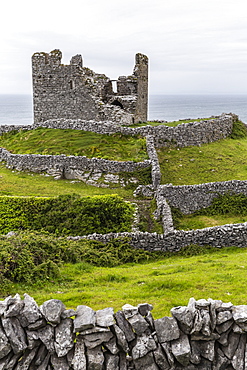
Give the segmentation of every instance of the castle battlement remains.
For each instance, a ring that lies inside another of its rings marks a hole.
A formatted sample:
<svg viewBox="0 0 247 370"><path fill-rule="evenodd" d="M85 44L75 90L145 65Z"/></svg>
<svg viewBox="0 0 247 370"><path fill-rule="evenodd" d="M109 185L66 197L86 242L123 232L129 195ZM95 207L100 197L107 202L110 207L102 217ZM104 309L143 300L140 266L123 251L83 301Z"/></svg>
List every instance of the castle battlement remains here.
<svg viewBox="0 0 247 370"><path fill-rule="evenodd" d="M35 53L32 57L33 89L34 117L34 123L39 123L47 120L60 118L69 119L78 119L100 121L112 121L121 124L130 124L147 121L148 97L148 57L140 53L136 54L135 64L133 74L129 76L121 76L115 82L105 75L96 73L90 69L83 66L82 55L77 55L72 57L69 65L61 64L62 54L60 50L54 50L49 53L39 52ZM113 90L116 82L116 92Z"/></svg>

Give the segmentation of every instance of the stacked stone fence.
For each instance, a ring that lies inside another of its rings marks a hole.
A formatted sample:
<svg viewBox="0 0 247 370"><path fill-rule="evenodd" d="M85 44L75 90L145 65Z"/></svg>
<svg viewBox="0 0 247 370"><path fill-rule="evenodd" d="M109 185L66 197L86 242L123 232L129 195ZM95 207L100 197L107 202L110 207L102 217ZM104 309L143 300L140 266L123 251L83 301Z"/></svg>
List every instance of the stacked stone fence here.
<svg viewBox="0 0 247 370"><path fill-rule="evenodd" d="M125 161L125 162L107 160L99 158L88 158L84 156L49 155L29 154L13 154L3 148L0 148L0 160L6 162L7 167L21 171L30 171L39 173L42 172L55 173L61 177L72 179L73 178L82 179L83 173L86 172L110 174L116 174L122 172L131 172L152 166L150 160L146 160L142 162Z"/></svg>
<svg viewBox="0 0 247 370"><path fill-rule="evenodd" d="M145 303L134 306L126 304L115 314L113 308L107 308L95 311L86 305L79 305L76 310L71 309L67 310L62 301L54 299L47 300L39 307L32 297L24 293L23 301L17 293L14 297L10 296L0 303L0 336L1 340L0 351L0 369L6 369L25 370L29 369L38 370L155 370L193 370L197 369L206 370L243 370L247 368L247 348L246 344L247 320L247 305L235 306L231 303L224 303L220 300L204 299L197 300L191 298L187 306L175 307L171 309L172 316L154 319L152 315L152 305Z"/></svg>
<svg viewBox="0 0 247 370"><path fill-rule="evenodd" d="M153 135L155 147L169 146L172 143L179 147L192 146L196 146L212 142L226 138L231 134L232 130L233 122L239 118L233 114L223 114L217 117L206 120L202 120L198 122L192 122L180 124L174 127L163 125L154 126L148 125L134 128L122 126L112 122L100 122L66 119L55 119L34 124L34 128L40 127L83 130L86 131L90 131L101 134L107 134L120 133L124 135L140 135L144 137Z"/></svg>
<svg viewBox="0 0 247 370"><path fill-rule="evenodd" d="M154 139L153 136L147 136L146 139L147 152L152 166L151 172L152 180L152 185L155 189L160 185L161 179L161 172L158 157L155 147L154 143Z"/></svg>
<svg viewBox="0 0 247 370"><path fill-rule="evenodd" d="M113 239L127 239L130 245L136 248L140 248L152 252L156 251L169 252L176 252L189 245L194 244L202 246L208 245L214 247L227 247L234 246L242 248L246 248L247 244L247 222L243 223L235 224L228 224L220 226L209 227L201 229L183 230L170 229L170 232L159 234L160 233L139 232L124 232L120 233L98 234L95 233L90 235L69 237L68 238L73 240L86 239L96 240L101 242L106 243Z"/></svg>
<svg viewBox="0 0 247 370"><path fill-rule="evenodd" d="M182 213L189 214L194 212L203 208L209 207L212 203L212 201L220 195L227 194L242 194L247 196L247 181L235 180L229 181L205 183L195 185L189 185L173 186L172 184L164 185L159 186L156 192L157 205L161 207L164 199L168 202L170 206L180 209ZM144 187L140 187L139 189L141 193ZM137 189L136 194L139 194Z"/></svg>

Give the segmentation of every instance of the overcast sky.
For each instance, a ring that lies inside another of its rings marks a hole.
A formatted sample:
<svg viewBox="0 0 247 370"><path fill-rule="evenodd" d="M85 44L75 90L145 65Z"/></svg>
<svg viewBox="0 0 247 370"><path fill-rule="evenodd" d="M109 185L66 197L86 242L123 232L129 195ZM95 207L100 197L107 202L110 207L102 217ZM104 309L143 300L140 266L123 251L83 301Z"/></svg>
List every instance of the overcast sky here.
<svg viewBox="0 0 247 370"><path fill-rule="evenodd" d="M79 0L44 0L37 2L33 0L13 0L2 2L1 7L0 38L0 93L23 93L32 94L31 69L31 57L34 52L42 51L49 52L54 49L60 49L63 54L62 63L68 64L72 55L83 54L84 65L99 73L104 73L114 80L120 75L132 74L135 55L138 51L149 56L150 70L150 94L237 93L247 94L247 0L241 0Z"/></svg>

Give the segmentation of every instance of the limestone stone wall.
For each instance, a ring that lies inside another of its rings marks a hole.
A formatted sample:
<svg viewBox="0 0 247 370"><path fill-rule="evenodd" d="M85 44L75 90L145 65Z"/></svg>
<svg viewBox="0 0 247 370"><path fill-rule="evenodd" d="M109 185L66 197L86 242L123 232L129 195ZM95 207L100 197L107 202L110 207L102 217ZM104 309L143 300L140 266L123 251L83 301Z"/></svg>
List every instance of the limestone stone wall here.
<svg viewBox="0 0 247 370"><path fill-rule="evenodd" d="M173 229L170 223L170 230L162 234L155 233L141 232L128 233L126 232L120 233L98 234L93 234L82 236L68 237L74 240L87 239L97 240L105 243L116 238L128 238L129 244L136 248L140 248L148 251L177 252L182 248L192 244L196 244L202 246L208 245L219 248L222 247L234 246L242 248L245 248L247 243L247 222L239 224L228 224L221 226L210 227L202 229L188 230L189 231Z"/></svg>
<svg viewBox="0 0 247 370"><path fill-rule="evenodd" d="M106 184L111 182L116 183L121 182L121 178L117 175L121 172L126 172L130 173L134 171L150 167L152 163L148 160L141 162L125 161L127 162L112 161L99 158L88 158L84 156L48 155L22 154L13 154L3 148L0 148L0 161L4 161L8 168L15 169L21 171L25 171L25 170L38 173L45 172L52 175L57 179L61 178L74 179L78 179L93 185L101 185L96 181L101 179L103 184ZM138 182L135 178L131 179L128 181Z"/></svg>
<svg viewBox="0 0 247 370"><path fill-rule="evenodd" d="M124 124L131 124L134 122L145 121L147 117L148 63L148 58L142 54L137 54L133 75L128 77L122 76L118 80L116 93L113 89L112 82L109 77L103 74L98 74L90 69L83 66L83 61L81 55L73 56L69 65L61 64L62 55L61 51L56 49L49 53L37 52L32 57L33 88L34 122L42 122L52 118L81 119L103 121L110 120Z"/></svg>
<svg viewBox="0 0 247 370"><path fill-rule="evenodd" d="M32 297L25 293L23 301L18 294L13 297L9 296L5 300L0 302L0 336L1 340L0 351L0 368L22 370L26 369L41 370L136 370L183 370L208 369L242 370L246 369L247 352L246 339L247 305L235 306L231 303L224 303L220 300L204 299L196 300L192 297L187 305L171 308L171 317L165 317L154 319L151 312L153 307L147 303L143 303L136 306L124 305L121 310L115 313L110 307L95 311L86 305L79 305L76 310L67 310L62 301L54 299L47 300L39 307Z"/></svg>
<svg viewBox="0 0 247 370"><path fill-rule="evenodd" d="M174 186L171 184L165 185L161 185L157 188L156 197L157 201L162 205L162 199L166 199L170 206L178 208L185 214L189 214L194 212L199 209L209 207L214 199L218 197L220 194L224 194L228 193L233 194L242 194L247 196L247 181L231 180L232 181L216 182L206 183L195 185L188 185Z"/></svg>
<svg viewBox="0 0 247 370"><path fill-rule="evenodd" d="M193 122L181 124L175 127L170 127L163 125L154 126L148 125L134 128L122 126L114 122L98 122L91 120L69 119L59 118L48 120L44 122L36 122L33 128L40 127L56 128L67 129L75 129L95 132L101 134L111 134L118 132L127 135L140 135L145 137L153 135L155 147L159 147L173 145L180 147L192 146L196 146L216 141L228 137L232 131L233 122L239 118L233 114L223 114L218 117L206 120L202 120L198 122Z"/></svg>

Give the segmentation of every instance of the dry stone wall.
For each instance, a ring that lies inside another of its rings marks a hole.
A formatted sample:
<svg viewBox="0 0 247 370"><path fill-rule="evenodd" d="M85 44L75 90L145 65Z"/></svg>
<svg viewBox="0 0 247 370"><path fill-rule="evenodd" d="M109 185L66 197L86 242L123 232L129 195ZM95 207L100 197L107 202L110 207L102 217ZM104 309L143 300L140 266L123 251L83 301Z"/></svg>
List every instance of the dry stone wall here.
<svg viewBox="0 0 247 370"><path fill-rule="evenodd" d="M170 127L163 125L154 126L128 127L122 126L113 122L101 122L67 119L54 119L36 123L34 127L62 128L63 129L76 129L95 132L101 134L111 134L117 132L127 135L140 135L145 137L153 135L155 147L170 146L168 145L174 144L179 147L195 146L223 139L229 136L232 131L233 122L239 118L233 114L222 114L221 116L197 122L193 122L181 124L175 127Z"/></svg>
<svg viewBox="0 0 247 370"><path fill-rule="evenodd" d="M233 194L242 194L247 196L247 181L233 180L232 181L216 182L206 183L195 185L189 185L173 186L172 184L164 185L159 186L156 192L156 197L158 205L162 207L162 203L165 198L169 205L180 209L182 213L189 214L194 212L199 209L209 207L214 199L218 197L220 194L224 194L228 193ZM142 187L138 189L142 192ZM138 194L138 190L136 193Z"/></svg>
<svg viewBox="0 0 247 370"><path fill-rule="evenodd" d="M121 180L115 176L121 172L128 172L130 173L137 170L150 167L151 163L148 159L142 162L138 162L128 161L124 162L112 161L99 158L93 158L91 159L84 156L49 155L19 154L13 154L6 150L7 149L0 148L0 160L6 163L7 167L21 171L25 171L25 170L39 173L42 172L46 172L58 178L77 179L81 180L95 182L101 178L105 182L115 182ZM137 181L134 178L133 181Z"/></svg>
<svg viewBox="0 0 247 370"><path fill-rule="evenodd" d="M90 239L100 241L104 243L117 238L126 238L129 240L129 244L136 248L140 248L148 251L177 252L182 248L192 244L196 244L202 246L208 245L219 248L220 247L237 246L235 247L245 248L247 244L247 221L246 223L236 224L228 224L221 226L210 227L202 229L190 230L189 231L172 229L168 232L161 234L156 233L140 232L130 233L126 232L120 233L98 234L93 234L82 236L68 237L74 240L85 239Z"/></svg>
<svg viewBox="0 0 247 370"><path fill-rule="evenodd" d="M153 306L145 303L134 306L126 304L115 314L113 308L107 308L95 311L86 305L79 305L76 310L67 310L62 301L54 299L46 301L39 307L32 297L25 293L23 301L18 294L14 297L10 296L0 303L0 369L65 370L170 370L193 370L197 369L206 370L243 370L247 368L247 348L246 343L247 333L247 305L235 306L231 303L224 303L220 300L204 299L196 300L192 297L187 305L171 308L171 317L166 317L154 319L151 313Z"/></svg>

